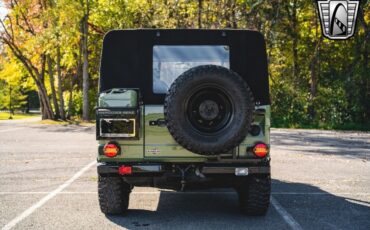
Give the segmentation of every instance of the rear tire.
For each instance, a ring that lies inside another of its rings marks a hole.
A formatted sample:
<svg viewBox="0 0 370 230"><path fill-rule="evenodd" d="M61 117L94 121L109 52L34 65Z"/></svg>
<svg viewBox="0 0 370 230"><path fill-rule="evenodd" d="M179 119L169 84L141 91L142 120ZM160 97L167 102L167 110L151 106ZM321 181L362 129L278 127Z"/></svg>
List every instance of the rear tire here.
<svg viewBox="0 0 370 230"><path fill-rule="evenodd" d="M265 175L263 176L252 176L246 181L237 188L237 190L239 197L239 203L241 211L243 214L251 216L258 216L265 215L268 209L270 201L271 187L271 180L270 175Z"/></svg>
<svg viewBox="0 0 370 230"><path fill-rule="evenodd" d="M131 190L130 185L125 182L119 177L107 177L99 175L98 184L98 190L99 202L100 208L103 213L107 215L116 215L123 214L127 211L129 203L129 197Z"/></svg>
<svg viewBox="0 0 370 230"><path fill-rule="evenodd" d="M172 84L165 98L164 105L164 115L167 127L174 140L189 151L203 155L215 155L228 152L237 146L245 139L251 124L254 107L254 101L252 93L245 80L235 72L224 67L212 65L204 65L191 68L180 75Z"/></svg>

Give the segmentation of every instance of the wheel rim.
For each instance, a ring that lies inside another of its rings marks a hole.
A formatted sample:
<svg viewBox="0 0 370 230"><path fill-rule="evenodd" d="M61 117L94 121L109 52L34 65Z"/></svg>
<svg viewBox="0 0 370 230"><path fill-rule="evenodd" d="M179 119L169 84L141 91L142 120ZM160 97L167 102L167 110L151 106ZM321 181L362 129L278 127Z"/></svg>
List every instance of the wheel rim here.
<svg viewBox="0 0 370 230"><path fill-rule="evenodd" d="M222 89L218 87L212 86L201 86L191 92L190 95L191 95L186 103L186 111L188 120L193 129L199 132L207 134L211 134L216 133L225 128L230 122L229 122L232 116L233 106L231 102L227 93Z"/></svg>

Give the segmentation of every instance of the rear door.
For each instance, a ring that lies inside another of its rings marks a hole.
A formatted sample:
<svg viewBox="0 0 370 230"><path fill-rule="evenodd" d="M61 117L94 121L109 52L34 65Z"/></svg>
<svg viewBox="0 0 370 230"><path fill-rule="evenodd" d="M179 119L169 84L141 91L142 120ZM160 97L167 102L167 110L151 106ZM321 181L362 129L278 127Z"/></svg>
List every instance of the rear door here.
<svg viewBox="0 0 370 230"><path fill-rule="evenodd" d="M166 94L172 83L176 78L184 72L196 66L213 64L223 66L229 69L229 47L225 45L153 45L152 82L152 90L154 94ZM145 118L145 146L144 153L145 157L187 157L204 158L204 156L192 153L181 146L173 139L166 126L164 120L163 105L146 105L144 110Z"/></svg>

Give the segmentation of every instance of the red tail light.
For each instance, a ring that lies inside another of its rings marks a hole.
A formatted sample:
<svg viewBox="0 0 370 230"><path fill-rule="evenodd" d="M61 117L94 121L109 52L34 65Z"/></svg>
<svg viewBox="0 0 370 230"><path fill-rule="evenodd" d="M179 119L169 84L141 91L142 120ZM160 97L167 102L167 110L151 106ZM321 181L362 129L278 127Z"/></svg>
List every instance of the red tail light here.
<svg viewBox="0 0 370 230"><path fill-rule="evenodd" d="M258 157L262 158L266 156L268 152L268 147L267 145L263 143L259 143L258 145L257 143L253 149L254 154Z"/></svg>
<svg viewBox="0 0 370 230"><path fill-rule="evenodd" d="M119 148L116 144L110 143L109 143L104 146L103 151L105 155L105 156L109 157L113 157L117 156L119 152Z"/></svg>
<svg viewBox="0 0 370 230"><path fill-rule="evenodd" d="M120 166L119 169L119 174L122 175L128 175L132 174L132 167L130 166Z"/></svg>

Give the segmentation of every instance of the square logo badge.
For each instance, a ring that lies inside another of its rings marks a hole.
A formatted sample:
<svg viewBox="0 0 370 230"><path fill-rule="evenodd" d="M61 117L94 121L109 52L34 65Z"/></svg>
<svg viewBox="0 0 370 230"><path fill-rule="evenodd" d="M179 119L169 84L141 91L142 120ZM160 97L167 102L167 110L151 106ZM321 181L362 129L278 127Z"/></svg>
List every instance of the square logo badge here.
<svg viewBox="0 0 370 230"><path fill-rule="evenodd" d="M317 1L317 5L321 23L321 28L324 36L330 39L338 40L342 40L347 39L353 36L355 31L356 21L359 5L360 0L325 0Z"/></svg>

